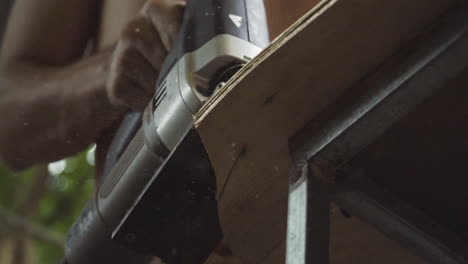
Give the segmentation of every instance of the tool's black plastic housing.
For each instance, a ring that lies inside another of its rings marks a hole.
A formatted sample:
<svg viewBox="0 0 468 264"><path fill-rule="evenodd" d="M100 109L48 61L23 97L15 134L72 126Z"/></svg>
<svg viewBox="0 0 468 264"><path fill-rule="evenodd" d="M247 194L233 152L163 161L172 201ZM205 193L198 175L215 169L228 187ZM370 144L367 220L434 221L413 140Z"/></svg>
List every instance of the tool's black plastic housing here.
<svg viewBox="0 0 468 264"><path fill-rule="evenodd" d="M222 34L226 34L238 37L248 41L264 49L269 44L270 40L266 14L263 0L191 0L187 6L184 15L184 21L181 27L179 35L175 42L162 67L155 90L159 89L159 84L164 80L171 69L186 53L193 52L201 47L215 37ZM108 151L104 166L104 177L108 174L140 126L141 126L142 114L133 112L127 115L123 120L116 134L113 139ZM237 17L241 17L241 23L238 28L233 20Z"/></svg>
<svg viewBox="0 0 468 264"><path fill-rule="evenodd" d="M262 48L266 47L269 43L269 31L266 27L267 23L264 7L263 0L197 0L190 1L186 8L184 20L179 36L165 62L160 75L158 83L164 79L166 75L172 67L184 54L195 51L215 37L222 34L226 34L246 40Z"/></svg>
<svg viewBox="0 0 468 264"><path fill-rule="evenodd" d="M63 263L74 264L111 263L116 264L125 263L146 264L151 255L160 256L167 264L190 263L203 263L222 237L222 233L217 214L216 191L216 179L207 153L199 136L192 128L177 147L177 151L172 151L169 158L152 155L155 161L164 161L139 196L128 198L135 199L135 203L123 219L106 219L99 206L98 196L94 197L70 232L67 247L67 260ZM234 36L252 43L261 48L269 44L269 38L263 0L191 0L186 8L182 27L178 37L162 68L157 85L163 81L170 82L167 78L169 72L185 54L195 52L212 39L223 34ZM103 186L109 181L119 179L115 177L107 177L119 161L119 159L142 126L140 113L129 113L114 136L105 161L103 173ZM109 225L109 222L121 222L118 227Z"/></svg>

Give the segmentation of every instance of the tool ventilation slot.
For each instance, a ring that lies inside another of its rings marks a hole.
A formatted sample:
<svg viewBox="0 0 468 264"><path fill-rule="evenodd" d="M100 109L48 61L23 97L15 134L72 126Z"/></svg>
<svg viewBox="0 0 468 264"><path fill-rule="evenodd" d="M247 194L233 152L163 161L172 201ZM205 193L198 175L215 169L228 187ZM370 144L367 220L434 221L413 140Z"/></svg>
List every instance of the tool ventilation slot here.
<svg viewBox="0 0 468 264"><path fill-rule="evenodd" d="M166 97L167 93L167 83L165 79L164 81L160 87L161 87L157 93L154 100L154 109L157 109L158 107L164 99Z"/></svg>

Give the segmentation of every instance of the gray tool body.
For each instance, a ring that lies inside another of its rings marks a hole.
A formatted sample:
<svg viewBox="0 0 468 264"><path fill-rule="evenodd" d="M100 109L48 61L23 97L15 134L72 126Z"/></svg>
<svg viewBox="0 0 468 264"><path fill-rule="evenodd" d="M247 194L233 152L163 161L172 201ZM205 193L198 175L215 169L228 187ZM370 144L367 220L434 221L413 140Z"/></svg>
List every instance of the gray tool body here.
<svg viewBox="0 0 468 264"><path fill-rule="evenodd" d="M219 86L226 81L246 62L260 53L269 42L263 0L192 0L186 8L184 20L179 37L164 64L153 100L147 107L142 118L137 114L129 115L115 138L105 165L105 179L71 231L66 247L66 263L73 264L111 263L116 264L133 263L146 263L154 256L158 256L167 263L202 263L222 237L217 214L216 191L216 180L207 154L197 133L193 128L193 117Z"/></svg>

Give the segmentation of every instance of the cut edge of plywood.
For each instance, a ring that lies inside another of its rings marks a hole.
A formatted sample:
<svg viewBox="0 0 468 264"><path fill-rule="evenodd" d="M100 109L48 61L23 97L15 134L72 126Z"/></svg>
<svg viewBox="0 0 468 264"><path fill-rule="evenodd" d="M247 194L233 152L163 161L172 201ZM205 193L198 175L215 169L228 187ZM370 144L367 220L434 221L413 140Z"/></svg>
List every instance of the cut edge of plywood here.
<svg viewBox="0 0 468 264"><path fill-rule="evenodd" d="M236 87L238 83L242 81L245 77L259 65L265 61L272 54L292 38L302 31L303 29L332 6L341 0L322 0L317 5L304 15L270 43L270 45L263 50L258 56L253 59L243 67L215 94L208 100L195 116L195 128L197 128L203 120L218 104L230 91Z"/></svg>

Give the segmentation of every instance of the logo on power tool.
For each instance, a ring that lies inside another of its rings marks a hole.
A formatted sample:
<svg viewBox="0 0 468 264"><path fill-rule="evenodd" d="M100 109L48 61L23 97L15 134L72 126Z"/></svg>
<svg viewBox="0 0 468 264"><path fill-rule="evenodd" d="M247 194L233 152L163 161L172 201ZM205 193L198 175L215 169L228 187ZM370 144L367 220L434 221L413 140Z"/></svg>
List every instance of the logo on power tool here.
<svg viewBox="0 0 468 264"><path fill-rule="evenodd" d="M230 14L229 17L231 20L236 26L236 27L240 28L242 26L243 18L243 17L232 14Z"/></svg>

